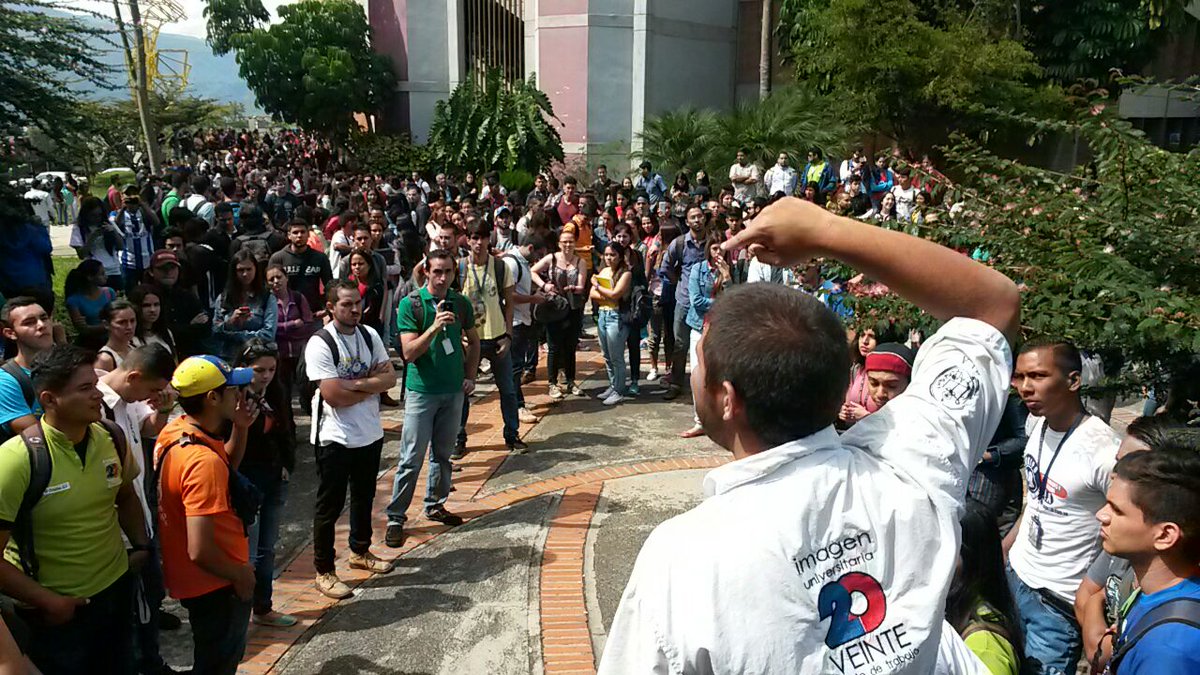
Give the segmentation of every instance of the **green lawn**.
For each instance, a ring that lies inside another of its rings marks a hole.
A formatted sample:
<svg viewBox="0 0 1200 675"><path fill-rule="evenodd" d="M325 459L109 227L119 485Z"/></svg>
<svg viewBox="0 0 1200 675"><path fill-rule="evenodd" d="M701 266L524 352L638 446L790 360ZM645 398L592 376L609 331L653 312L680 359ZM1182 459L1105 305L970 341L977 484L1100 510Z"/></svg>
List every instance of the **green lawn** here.
<svg viewBox="0 0 1200 675"><path fill-rule="evenodd" d="M79 259L74 256L53 256L52 259L54 271L53 286L56 298L54 315L56 320L66 327L68 335L73 335L74 331L67 313L65 303L64 286L67 274L79 264Z"/></svg>

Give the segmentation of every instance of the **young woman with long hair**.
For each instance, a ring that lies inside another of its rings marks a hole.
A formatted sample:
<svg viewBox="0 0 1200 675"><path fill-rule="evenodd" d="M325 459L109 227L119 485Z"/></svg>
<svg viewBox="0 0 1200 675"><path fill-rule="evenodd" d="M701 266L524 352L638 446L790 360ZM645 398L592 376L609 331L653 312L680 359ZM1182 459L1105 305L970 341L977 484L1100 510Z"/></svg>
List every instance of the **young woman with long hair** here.
<svg viewBox="0 0 1200 675"><path fill-rule="evenodd" d="M225 291L218 297L213 324L213 335L219 342L221 354L229 361L234 360L243 345L252 337L272 341L276 338L277 307L272 295L266 289L262 266L248 249L242 248L232 256Z"/></svg>
<svg viewBox="0 0 1200 675"><path fill-rule="evenodd" d="M712 233L705 240L705 259L695 265L689 278L689 305L685 320L691 330L689 349L689 365L693 370L696 366L696 350L704 325L705 318L715 298L732 284L731 268L721 249L722 238L720 234ZM694 413L694 425L679 435L684 438L693 438L705 434L698 415Z"/></svg>
<svg viewBox="0 0 1200 675"><path fill-rule="evenodd" d="M102 322L108 333L107 341L98 351L95 366L98 370L111 371L121 366L124 359L133 348L132 342L137 328L137 312L133 305L125 300L118 299L108 304L101 312Z"/></svg>
<svg viewBox="0 0 1200 675"><path fill-rule="evenodd" d="M614 240L603 249L603 268L592 278L590 296L599 306L597 323L599 342L604 356L609 386L599 397L607 407L623 402L626 392L626 372L625 353L629 328L622 319L621 311L629 296L632 286L632 276L626 256L627 248Z"/></svg>
<svg viewBox="0 0 1200 675"><path fill-rule="evenodd" d="M294 470L297 439L295 428L284 411L291 408L276 375L280 363L276 343L253 338L243 347L236 360L236 366L252 368L254 374L246 392L260 403L260 413L248 430L245 453L238 470L261 491L262 499L258 514L249 532L249 561L254 568L256 581L253 595L252 622L266 626L289 627L298 623L294 617L274 611L272 604L275 550L283 509L287 498L290 472Z"/></svg>
<svg viewBox="0 0 1200 675"><path fill-rule="evenodd" d="M1024 647L1020 623L1015 602L1006 579L1000 536L996 525L981 508L969 503L961 520L962 538L958 563L950 588L946 606L945 619L962 637L966 645L993 675L1018 675L1021 670L1021 657Z"/></svg>
<svg viewBox="0 0 1200 675"><path fill-rule="evenodd" d="M88 196L81 200L76 222L71 233L70 244L76 251L80 258L97 260L102 264L107 278L103 285L116 289L121 289L123 280L120 255L124 245L124 238L120 231L108 218L109 211L101 200L93 196Z"/></svg>
<svg viewBox="0 0 1200 675"><path fill-rule="evenodd" d="M105 332L100 316L103 308L118 298L115 291L106 285L108 278L103 263L96 259L92 258L84 260L66 275L64 287L65 302L70 319L77 333L79 344L93 348L103 344Z"/></svg>
<svg viewBox="0 0 1200 675"><path fill-rule="evenodd" d="M174 334L168 328L165 314L163 310L161 293L156 287L149 285L138 285L128 292L128 299L138 312L137 328L133 342L134 347L152 343L159 343L174 355L176 351Z"/></svg>
<svg viewBox="0 0 1200 675"><path fill-rule="evenodd" d="M385 334L383 327L383 317L384 279L377 279L373 265L373 257L371 252L363 248L355 248L348 256L349 272L348 280L357 283L362 300L362 323L376 329L381 335Z"/></svg>
<svg viewBox="0 0 1200 675"><path fill-rule="evenodd" d="M278 345L279 365L276 378L282 388L287 404L280 411L290 422L292 418L292 408L290 404L294 390L294 379L299 360L310 337L317 326L313 314L306 298L303 294L289 289L287 274L281 265L269 265L266 272L267 285L276 301L277 311L276 341Z"/></svg>
<svg viewBox="0 0 1200 675"><path fill-rule="evenodd" d="M635 230L623 222L615 232L614 241L625 248L625 261L631 273L631 288L648 288L648 281L646 273L646 263L642 253L637 248ZM626 344L628 355L628 371L630 384L628 390L630 396L640 395L641 359L641 344L644 326L630 326L627 330Z"/></svg>
<svg viewBox="0 0 1200 675"><path fill-rule="evenodd" d="M865 364L866 358L879 344L902 341L901 332L889 321L864 322L859 323L855 341L850 345L851 357L851 380L842 409L839 415L840 425L849 426L866 416L877 411L879 407L869 394Z"/></svg>
<svg viewBox="0 0 1200 675"><path fill-rule="evenodd" d="M569 309L566 317L560 321L547 325L547 352L549 392L551 400L562 400L568 394L579 396L584 394L576 383L576 358L582 326L588 271L586 264L575 252L575 233L571 230L564 230L558 237L558 251L546 256L532 267L531 273L534 284L548 295L560 295L567 299ZM559 388L559 373L565 377L565 384Z"/></svg>

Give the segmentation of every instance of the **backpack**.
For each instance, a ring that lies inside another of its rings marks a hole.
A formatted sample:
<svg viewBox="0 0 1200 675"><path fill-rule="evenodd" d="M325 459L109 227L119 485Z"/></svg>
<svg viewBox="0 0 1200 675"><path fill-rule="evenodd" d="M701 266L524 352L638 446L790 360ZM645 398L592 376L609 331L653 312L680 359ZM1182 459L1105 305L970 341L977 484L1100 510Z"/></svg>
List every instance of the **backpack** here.
<svg viewBox="0 0 1200 675"><path fill-rule="evenodd" d="M11 359L0 365L0 369L12 376L17 383L27 406L32 410L36 400L36 396L30 375L23 370L15 360ZM0 425L0 442L6 441L16 435L11 426L11 421Z"/></svg>
<svg viewBox="0 0 1200 675"><path fill-rule="evenodd" d="M313 401L313 397L319 394L319 381L313 381L308 377L305 354L301 353L295 376L301 403L307 405ZM315 339L321 340L330 349L335 367L340 360L340 352L337 341L329 331L322 328L309 338L309 342ZM319 438L318 433L322 418L323 407L318 397L311 414L313 418L313 435ZM358 333L367 345L369 354L373 354L375 346L371 334L362 323L357 328Z"/></svg>
<svg viewBox="0 0 1200 675"><path fill-rule="evenodd" d="M40 421L20 433L28 452L30 467L30 479L21 500L12 530L12 536L17 546L22 569L27 576L37 580L39 565L35 552L32 518L32 511L48 488L52 472L52 460ZM115 422L102 417L99 422L112 439L118 455L119 466L123 469L129 460L129 452L125 434Z"/></svg>
<svg viewBox="0 0 1200 675"><path fill-rule="evenodd" d="M272 232L265 229L262 233L244 234L237 236L234 241L240 243L240 249L248 250L260 264L266 264L272 253L269 242Z"/></svg>
<svg viewBox="0 0 1200 675"><path fill-rule="evenodd" d="M1120 664L1127 655L1148 632L1161 625L1171 623L1180 623L1200 629L1200 598L1181 597L1166 602L1150 610L1134 626L1129 626L1114 646L1113 655L1105 672L1109 674L1118 674Z"/></svg>
<svg viewBox="0 0 1200 675"><path fill-rule="evenodd" d="M648 324L653 314L653 296L646 285L639 284L632 287L629 297L621 303L621 319L627 326L639 330Z"/></svg>
<svg viewBox="0 0 1200 675"><path fill-rule="evenodd" d="M424 303L420 295L420 289L415 289L406 296L410 301L413 315L415 323L425 331L425 308ZM458 299L462 297L460 293L455 296L447 295L447 299L451 299L454 304L456 319L462 327L466 325L463 309L463 303Z"/></svg>

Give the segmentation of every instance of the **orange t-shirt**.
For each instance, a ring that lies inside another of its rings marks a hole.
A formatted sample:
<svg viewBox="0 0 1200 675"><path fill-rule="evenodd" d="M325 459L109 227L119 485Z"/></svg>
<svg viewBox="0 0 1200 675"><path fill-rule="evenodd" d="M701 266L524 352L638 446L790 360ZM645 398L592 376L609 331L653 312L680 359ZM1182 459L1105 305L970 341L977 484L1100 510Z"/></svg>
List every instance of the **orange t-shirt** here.
<svg viewBox="0 0 1200 675"><path fill-rule="evenodd" d="M225 555L241 564L249 562L248 545L241 521L232 509L228 492L229 468L223 441L212 437L185 415L168 423L158 437L155 450L156 466L164 448L186 434L192 441L175 444L162 461L159 483L159 533L165 584L171 596L177 599L194 598L231 585L230 581L207 572L191 560L188 554L187 517L208 516L213 517L216 544Z"/></svg>
<svg viewBox="0 0 1200 675"><path fill-rule="evenodd" d="M582 268L590 270L592 261L593 241L593 229L588 218L582 214L578 214L562 229L570 231L575 234L576 240L575 250L576 254L583 262Z"/></svg>

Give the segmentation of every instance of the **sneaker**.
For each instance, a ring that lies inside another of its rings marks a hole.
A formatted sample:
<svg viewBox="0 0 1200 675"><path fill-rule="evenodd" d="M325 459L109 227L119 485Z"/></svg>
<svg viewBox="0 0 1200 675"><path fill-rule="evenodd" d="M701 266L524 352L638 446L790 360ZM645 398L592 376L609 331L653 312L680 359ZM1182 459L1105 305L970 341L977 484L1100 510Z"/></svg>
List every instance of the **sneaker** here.
<svg viewBox="0 0 1200 675"><path fill-rule="evenodd" d="M318 574L315 580L315 584L318 591L327 597L338 600L347 598L353 595L352 589L338 578L334 572L323 574Z"/></svg>
<svg viewBox="0 0 1200 675"><path fill-rule="evenodd" d="M627 391L627 395L630 397L637 397L640 393L640 386L635 383L630 385Z"/></svg>
<svg viewBox="0 0 1200 675"><path fill-rule="evenodd" d="M614 393L615 389L611 386L609 386L601 393L597 395L597 399L602 401L606 399Z"/></svg>
<svg viewBox="0 0 1200 675"><path fill-rule="evenodd" d="M488 375L491 371L491 361L485 361L479 365L479 370L483 373Z"/></svg>
<svg viewBox="0 0 1200 675"><path fill-rule="evenodd" d="M533 413L526 408L524 406L518 410L518 418L521 423L531 424L539 422L539 418Z"/></svg>
<svg viewBox="0 0 1200 675"><path fill-rule="evenodd" d="M665 393L663 395L663 399L669 401L673 400L679 397L681 391L679 387L673 384L667 386Z"/></svg>
<svg viewBox="0 0 1200 675"><path fill-rule="evenodd" d="M535 373L531 370L525 372L522 377L521 381L523 385L527 385L534 381Z"/></svg>
<svg viewBox="0 0 1200 675"><path fill-rule="evenodd" d="M580 397L586 396L585 392L576 384L570 383L568 387L570 394L575 396Z"/></svg>
<svg viewBox="0 0 1200 675"><path fill-rule="evenodd" d="M603 405L608 406L616 405L624 400L624 397L620 394L614 391L611 395L605 398L602 402Z"/></svg>
<svg viewBox="0 0 1200 675"><path fill-rule="evenodd" d="M653 382L659 379L659 373L657 369L651 369L646 378L648 382Z"/></svg>
<svg viewBox="0 0 1200 675"><path fill-rule="evenodd" d="M463 458L467 452L465 442L458 442L453 453L451 454L450 459L453 460L459 460Z"/></svg>
<svg viewBox="0 0 1200 675"><path fill-rule="evenodd" d="M383 560L369 550L362 554L351 553L348 560L349 567L359 569L363 569L375 574L387 574L393 571L394 567L393 563Z"/></svg>
<svg viewBox="0 0 1200 675"><path fill-rule="evenodd" d="M549 387L549 395L551 399L557 401L561 400L565 398L563 391L556 384L550 384Z"/></svg>
<svg viewBox="0 0 1200 675"><path fill-rule="evenodd" d="M256 624L271 627L289 627L294 626L299 622L295 617L274 611L263 614L252 613L251 621Z"/></svg>
<svg viewBox="0 0 1200 675"><path fill-rule="evenodd" d="M529 445L519 438L506 443L507 449L511 452L519 454L523 453L528 450Z"/></svg>
<svg viewBox="0 0 1200 675"><path fill-rule="evenodd" d="M426 517L431 520L453 527L460 525L464 522L461 517L446 510L444 505L438 504L426 510Z"/></svg>
<svg viewBox="0 0 1200 675"><path fill-rule="evenodd" d="M406 537L402 525L398 524L388 524L386 529L385 538L385 544L390 548L401 548L404 544Z"/></svg>

